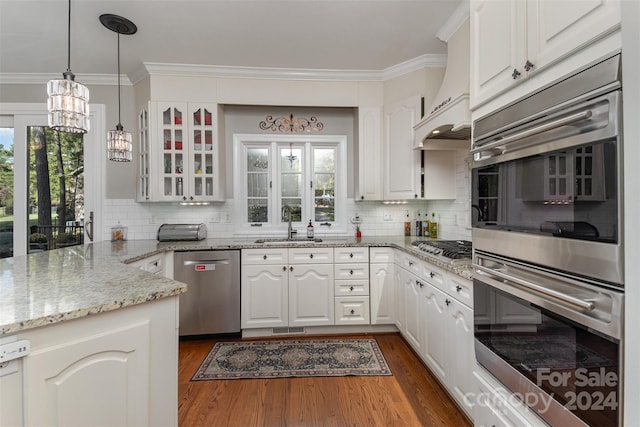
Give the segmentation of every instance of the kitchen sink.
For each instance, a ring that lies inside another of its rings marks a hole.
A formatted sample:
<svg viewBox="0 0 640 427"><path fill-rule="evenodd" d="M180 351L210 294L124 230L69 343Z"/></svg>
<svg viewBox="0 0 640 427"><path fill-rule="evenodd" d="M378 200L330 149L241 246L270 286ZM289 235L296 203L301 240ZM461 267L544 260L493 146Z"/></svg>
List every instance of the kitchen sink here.
<svg viewBox="0 0 640 427"><path fill-rule="evenodd" d="M255 241L255 243L266 244L293 244L314 243L318 243L323 241L319 238L312 239L306 238L294 238L290 239L284 238L269 238L265 239L259 239Z"/></svg>

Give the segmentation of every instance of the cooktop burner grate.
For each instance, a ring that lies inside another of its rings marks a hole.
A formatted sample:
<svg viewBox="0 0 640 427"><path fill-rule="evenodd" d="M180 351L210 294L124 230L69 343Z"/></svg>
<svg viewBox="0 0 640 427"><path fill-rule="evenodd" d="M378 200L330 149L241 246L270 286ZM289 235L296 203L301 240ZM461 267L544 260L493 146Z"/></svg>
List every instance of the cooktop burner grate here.
<svg viewBox="0 0 640 427"><path fill-rule="evenodd" d="M471 242L462 240L448 240L426 241L422 241L416 241L412 242L413 246L422 251L435 255L439 255L449 259L472 259L472 246Z"/></svg>

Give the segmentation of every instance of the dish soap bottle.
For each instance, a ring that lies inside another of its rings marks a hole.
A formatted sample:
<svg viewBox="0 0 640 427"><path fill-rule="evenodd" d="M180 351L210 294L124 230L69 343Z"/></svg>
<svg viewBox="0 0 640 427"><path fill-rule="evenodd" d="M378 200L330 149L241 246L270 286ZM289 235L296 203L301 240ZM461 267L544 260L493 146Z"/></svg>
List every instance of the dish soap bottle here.
<svg viewBox="0 0 640 427"><path fill-rule="evenodd" d="M314 227L311 220L309 220L309 223L307 227L307 238L314 238Z"/></svg>
<svg viewBox="0 0 640 427"><path fill-rule="evenodd" d="M415 235L418 236L422 236L422 223L420 211L417 211L417 218L415 222Z"/></svg>
<svg viewBox="0 0 640 427"><path fill-rule="evenodd" d="M431 219L429 223L429 237L433 239L437 239L438 235L438 224L435 217L435 213L432 213L432 215Z"/></svg>

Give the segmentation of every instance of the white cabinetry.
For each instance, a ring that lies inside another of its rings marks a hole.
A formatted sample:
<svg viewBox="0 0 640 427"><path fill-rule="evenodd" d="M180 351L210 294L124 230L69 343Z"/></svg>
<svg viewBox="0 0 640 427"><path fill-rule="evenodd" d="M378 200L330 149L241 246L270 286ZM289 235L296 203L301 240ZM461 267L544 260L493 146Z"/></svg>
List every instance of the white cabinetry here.
<svg viewBox="0 0 640 427"><path fill-rule="evenodd" d="M334 293L333 248L292 248L288 249L267 248L242 250L241 287L241 322L242 328L331 325L334 323Z"/></svg>
<svg viewBox="0 0 640 427"><path fill-rule="evenodd" d="M335 247L334 252L335 302L335 325L358 324L370 324L369 271L369 251L367 247Z"/></svg>
<svg viewBox="0 0 640 427"><path fill-rule="evenodd" d="M472 108L500 94L532 74L561 61L618 28L620 24L620 8L618 0L585 0L561 1L516 0L471 0L471 80L470 84Z"/></svg>
<svg viewBox="0 0 640 427"><path fill-rule="evenodd" d="M150 102L147 108L139 113L138 134L140 141L140 148L138 160L138 188L137 197L138 201L173 201L186 202L217 201L224 200L220 154L218 128L217 122L218 108L216 104L197 104L181 102Z"/></svg>
<svg viewBox="0 0 640 427"><path fill-rule="evenodd" d="M420 152L413 149L414 139L413 128L419 120L421 101L420 96L416 95L401 101L384 106L384 128L385 132L384 145L384 171L383 196L384 200L395 199L414 199L420 197L418 186L420 167Z"/></svg>
<svg viewBox="0 0 640 427"><path fill-rule="evenodd" d="M393 249L388 247L369 247L369 254L370 264L369 268L370 286L371 324L394 324L395 320L394 270L393 255Z"/></svg>
<svg viewBox="0 0 640 427"><path fill-rule="evenodd" d="M382 163L382 107L359 107L358 112L358 181L356 193L356 200L382 200L382 174L379 173L379 167Z"/></svg>
<svg viewBox="0 0 640 427"><path fill-rule="evenodd" d="M177 396L178 332L177 315L178 297L176 296L83 318L25 331L18 338L31 341L31 353L23 361L25 426L62 425L97 425L101 426L132 425L142 426L177 425Z"/></svg>
<svg viewBox="0 0 640 427"><path fill-rule="evenodd" d="M173 251L161 253L152 255L133 262L127 265L155 274L159 274L172 279L173 261L172 263Z"/></svg>

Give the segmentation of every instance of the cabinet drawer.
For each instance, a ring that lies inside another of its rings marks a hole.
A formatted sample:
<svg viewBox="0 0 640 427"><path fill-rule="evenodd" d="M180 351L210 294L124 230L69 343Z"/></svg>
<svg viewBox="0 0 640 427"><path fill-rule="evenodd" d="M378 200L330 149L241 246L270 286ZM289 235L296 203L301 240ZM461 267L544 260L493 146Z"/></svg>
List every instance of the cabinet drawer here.
<svg viewBox="0 0 640 427"><path fill-rule="evenodd" d="M370 263L392 263L394 260L394 249L387 247L369 247L369 257Z"/></svg>
<svg viewBox="0 0 640 427"><path fill-rule="evenodd" d="M356 324L370 324L369 305L369 297L365 296L363 297L340 297L335 299L335 325Z"/></svg>
<svg viewBox="0 0 640 427"><path fill-rule="evenodd" d="M247 249L241 251L241 265L263 265L282 264L284 265L288 263L287 252L287 248L267 248L263 249Z"/></svg>
<svg viewBox="0 0 640 427"><path fill-rule="evenodd" d="M163 272L164 268L163 255L156 255L158 256L153 256L145 260L144 270L155 274Z"/></svg>
<svg viewBox="0 0 640 427"><path fill-rule="evenodd" d="M363 295L369 295L369 280L335 280L335 296L338 297L344 296Z"/></svg>
<svg viewBox="0 0 640 427"><path fill-rule="evenodd" d="M364 263L360 263L356 264L334 264L334 278L337 280L363 280L363 279L368 281L369 277L369 265Z"/></svg>
<svg viewBox="0 0 640 427"><path fill-rule="evenodd" d="M430 263L425 261L421 263L422 268L420 274L418 274L420 277L430 283L443 292L449 293L447 277L447 272L437 267Z"/></svg>
<svg viewBox="0 0 640 427"><path fill-rule="evenodd" d="M449 291L448 292L450 295L469 307L473 309L473 283L472 281L459 276L453 273L448 273L448 282L447 282Z"/></svg>
<svg viewBox="0 0 640 427"><path fill-rule="evenodd" d="M369 252L367 247L335 247L334 250L334 259L335 263L342 263L365 262L369 262Z"/></svg>
<svg viewBox="0 0 640 427"><path fill-rule="evenodd" d="M413 273L419 276L422 274L422 266L423 262L413 256L401 251L397 251L394 255L396 264L408 271Z"/></svg>
<svg viewBox="0 0 640 427"><path fill-rule="evenodd" d="M312 248L293 248L289 249L289 264L304 264L327 263L333 263L333 248L327 247L316 248L310 247Z"/></svg>

